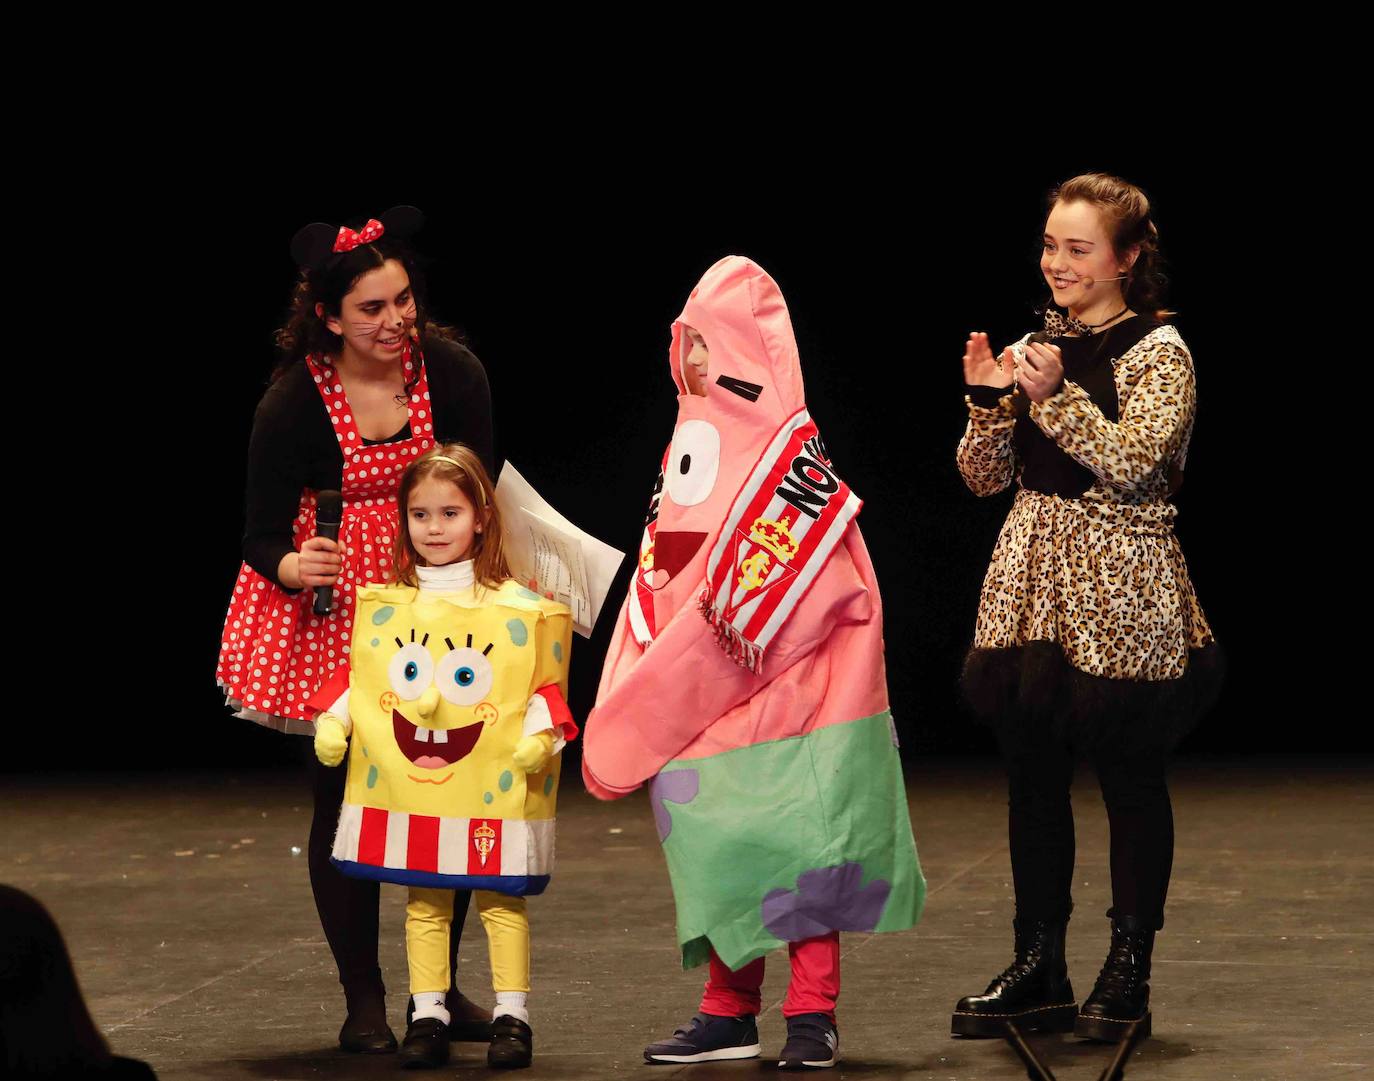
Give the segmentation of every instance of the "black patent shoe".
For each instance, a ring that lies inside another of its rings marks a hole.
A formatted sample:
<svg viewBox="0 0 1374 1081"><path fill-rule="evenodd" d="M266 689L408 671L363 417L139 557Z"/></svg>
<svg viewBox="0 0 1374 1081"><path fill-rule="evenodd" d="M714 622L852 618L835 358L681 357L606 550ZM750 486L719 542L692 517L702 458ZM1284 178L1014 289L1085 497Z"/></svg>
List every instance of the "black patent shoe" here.
<svg viewBox="0 0 1374 1081"><path fill-rule="evenodd" d="M1118 1042L1132 1023L1138 1023L1140 1038L1149 1037L1151 1030L1151 1014L1149 1008L1149 981L1155 930L1135 917L1125 916L1113 918L1111 948L1092 992L1079 1012L1072 1030L1077 1037L1104 1042Z"/></svg>
<svg viewBox="0 0 1374 1081"><path fill-rule="evenodd" d="M952 1014L951 1034L978 1037L1001 1037L1009 1020L1023 1031L1067 1032L1074 1028L1077 1009L1065 961L1065 938L1068 920L1014 920L1015 957L1011 965L991 981L983 994L961 998Z"/></svg>
<svg viewBox="0 0 1374 1081"><path fill-rule="evenodd" d="M400 1051L401 1065L408 1069L424 1069L440 1067L447 1063L449 1056L449 1042L445 1022L431 1016L410 1021Z"/></svg>
<svg viewBox="0 0 1374 1081"><path fill-rule="evenodd" d="M379 989L363 993L346 993L348 1014L338 1036L339 1047L346 1052L366 1054L382 1054L394 1052L397 1048L397 1040L386 1019L384 991Z"/></svg>
<svg viewBox="0 0 1374 1081"><path fill-rule="evenodd" d="M488 1066L495 1068L522 1068L530 1066L532 1061L532 1029L527 1023L508 1015L501 1015L492 1022L492 1034L487 1056Z"/></svg>
<svg viewBox="0 0 1374 1081"><path fill-rule="evenodd" d="M446 996L446 1005L451 1019L447 1030L449 1041L487 1043L491 1040L492 1030L491 1013L473 1002L457 990L450 990ZM406 1022L408 1027L413 1016L414 1004L412 999L407 1005Z"/></svg>

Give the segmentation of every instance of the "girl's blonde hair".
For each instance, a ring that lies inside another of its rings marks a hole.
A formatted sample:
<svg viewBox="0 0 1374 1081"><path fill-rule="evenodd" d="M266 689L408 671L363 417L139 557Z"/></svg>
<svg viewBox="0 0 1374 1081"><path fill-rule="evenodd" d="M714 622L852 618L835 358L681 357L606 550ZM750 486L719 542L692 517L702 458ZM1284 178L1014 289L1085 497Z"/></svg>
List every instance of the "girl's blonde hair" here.
<svg viewBox="0 0 1374 1081"><path fill-rule="evenodd" d="M414 488L422 479L433 477L453 483L471 503L482 529L475 539L476 549L472 558L476 582L495 589L512 576L504 553L502 521L494 496L494 486L479 457L472 449L459 442L436 445L409 465L402 476L398 494L399 528L394 542L392 583L418 586L416 570L419 558L410 538L409 525L409 501Z"/></svg>

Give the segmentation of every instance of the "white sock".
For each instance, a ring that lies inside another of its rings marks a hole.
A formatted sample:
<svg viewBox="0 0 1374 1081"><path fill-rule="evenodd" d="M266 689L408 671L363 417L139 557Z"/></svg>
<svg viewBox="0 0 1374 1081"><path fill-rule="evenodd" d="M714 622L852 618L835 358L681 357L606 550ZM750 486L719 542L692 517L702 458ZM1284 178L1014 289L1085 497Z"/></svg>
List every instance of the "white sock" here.
<svg viewBox="0 0 1374 1081"><path fill-rule="evenodd" d="M445 1003L445 996L443 992L423 992L412 995L414 1006L413 1019L417 1020L423 1018L436 1018L446 1025L450 1024L450 1015Z"/></svg>
<svg viewBox="0 0 1374 1081"><path fill-rule="evenodd" d="M510 1016L529 1024L530 1016L527 1007L527 992L516 992L506 991L496 993L496 1005L493 1010L493 1021L501 1016Z"/></svg>

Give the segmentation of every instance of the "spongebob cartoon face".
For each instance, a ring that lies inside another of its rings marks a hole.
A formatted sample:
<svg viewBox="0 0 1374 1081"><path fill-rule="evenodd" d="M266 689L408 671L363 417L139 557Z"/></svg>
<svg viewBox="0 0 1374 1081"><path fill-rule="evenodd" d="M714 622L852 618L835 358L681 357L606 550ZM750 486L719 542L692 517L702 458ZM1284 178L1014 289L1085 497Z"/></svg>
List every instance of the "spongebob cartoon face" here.
<svg viewBox="0 0 1374 1081"><path fill-rule="evenodd" d="M450 817L519 819L552 815L558 763L529 776L513 765L512 754L524 731L525 707L534 691L550 683L565 684L570 628L567 610L510 584L468 604L462 597L420 598L415 590L401 586L360 591L352 642L349 710L353 725L345 802L409 814Z"/></svg>
<svg viewBox="0 0 1374 1081"><path fill-rule="evenodd" d="M497 643L488 641L480 651L473 647L474 634L465 634L466 644L458 647L450 635L442 639L446 650L436 659L427 647L431 634L426 631L417 643L413 627L408 642L395 636L396 651L386 666L389 688L380 695L378 705L384 712L389 705L395 741L402 754L415 766L420 775L408 774L414 783L442 785L454 777L451 767L472 752L486 727L499 720L499 708L486 700L493 687L496 672L489 658ZM445 727L437 718L442 704L460 708L445 711L445 719L456 715L458 728ZM462 707L472 707L473 722L462 724Z"/></svg>

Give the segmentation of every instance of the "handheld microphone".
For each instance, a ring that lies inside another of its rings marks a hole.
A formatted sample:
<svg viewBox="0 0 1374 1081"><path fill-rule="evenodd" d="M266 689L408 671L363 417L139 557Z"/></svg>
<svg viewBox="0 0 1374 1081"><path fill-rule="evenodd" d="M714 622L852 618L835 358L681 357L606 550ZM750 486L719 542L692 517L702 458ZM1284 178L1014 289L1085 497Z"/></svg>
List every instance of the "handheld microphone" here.
<svg viewBox="0 0 1374 1081"><path fill-rule="evenodd" d="M336 490L322 490L316 496L316 524L315 535L336 541L339 535L341 520L342 500L341 493ZM315 586L313 609L315 616L326 616L331 609L333 598L333 586Z"/></svg>

